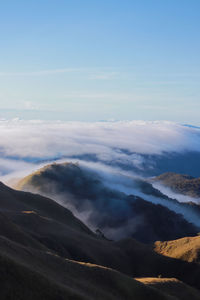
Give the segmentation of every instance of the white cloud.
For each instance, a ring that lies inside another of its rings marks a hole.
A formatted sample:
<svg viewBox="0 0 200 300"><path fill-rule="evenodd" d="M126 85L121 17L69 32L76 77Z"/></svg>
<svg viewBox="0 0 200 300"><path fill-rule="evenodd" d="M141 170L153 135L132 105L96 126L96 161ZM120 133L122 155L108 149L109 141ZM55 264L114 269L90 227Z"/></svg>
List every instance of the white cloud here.
<svg viewBox="0 0 200 300"><path fill-rule="evenodd" d="M40 109L39 105L37 105L31 101L25 101L24 104L25 109L30 110L39 110Z"/></svg>
<svg viewBox="0 0 200 300"><path fill-rule="evenodd" d="M71 92L73 93L68 93L63 96L63 98L70 99L104 99L114 100L115 102L119 100L122 101L120 100L127 101L125 100L137 101L142 99L140 98L136 98L136 96L134 94L130 93L104 93L98 92L100 93L81 92Z"/></svg>
<svg viewBox="0 0 200 300"><path fill-rule="evenodd" d="M165 185L160 182L155 182L151 185L157 189L159 190L164 194L173 199L175 199L179 201L180 202L186 203L189 202L193 202L197 204L200 204L200 198L192 197L182 194L175 192L171 189Z"/></svg>
<svg viewBox="0 0 200 300"><path fill-rule="evenodd" d="M8 72L0 71L0 76L3 77L10 77L31 76L40 76L53 75L60 74L73 73L77 73L88 74L88 79L107 80L116 78L121 73L112 70L111 68L84 68L73 67L71 68L66 68L50 69L42 70L30 71L26 71Z"/></svg>
<svg viewBox="0 0 200 300"><path fill-rule="evenodd" d="M0 146L1 160L5 160L5 164L7 164L7 173L15 172L18 167L13 170L9 166L19 160L31 163L30 169L33 169L32 162L51 161L55 159L69 158L73 156L78 157L82 155L94 155L104 164L118 165L123 164L130 167L136 167L139 171L143 166L144 161L141 154L155 154L159 155L165 152L173 152L196 151L200 152L200 129L169 122L122 121L116 122L102 122L94 123L72 122L64 122L26 121L17 119L13 120L4 120L0 121ZM29 163L22 168L29 170Z"/></svg>
<svg viewBox="0 0 200 300"><path fill-rule="evenodd" d="M82 70L84 69L78 68L65 68L61 69L57 69L41 70L36 71L22 72L0 72L0 76L33 76L49 75L65 73L77 72Z"/></svg>
<svg viewBox="0 0 200 300"><path fill-rule="evenodd" d="M160 154L165 151L166 152L200 151L200 128L188 127L174 123L168 122L123 121L115 122L98 122L94 123L74 122L54 122L34 121L10 120L10 121L0 121L0 148L3 154L8 156L31 157L37 157L46 158L50 156L60 155L87 154L93 153L98 155L107 160L119 157L119 159L127 157L132 153L145 154ZM126 153L128 150L129 154Z"/></svg>
<svg viewBox="0 0 200 300"><path fill-rule="evenodd" d="M96 80L110 80L118 78L120 74L119 72L98 72L100 73L91 74L89 77L89 79Z"/></svg>

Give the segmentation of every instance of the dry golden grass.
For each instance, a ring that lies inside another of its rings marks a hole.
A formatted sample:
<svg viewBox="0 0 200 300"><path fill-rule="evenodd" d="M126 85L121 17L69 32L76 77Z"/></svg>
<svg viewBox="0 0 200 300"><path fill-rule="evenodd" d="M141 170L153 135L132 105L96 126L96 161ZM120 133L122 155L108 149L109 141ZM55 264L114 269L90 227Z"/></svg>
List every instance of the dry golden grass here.
<svg viewBox="0 0 200 300"><path fill-rule="evenodd" d="M196 236L194 237L187 237L175 240L169 241L160 242L160 241L155 242L155 246L154 250L158 253L167 256L184 260L190 262L200 262L200 236Z"/></svg>
<svg viewBox="0 0 200 300"><path fill-rule="evenodd" d="M135 280L139 281L145 284L154 284L161 283L159 284L164 283L162 284L169 282L181 282L179 281L175 278L161 278L157 277L159 278L153 277L145 277L143 278L135 278Z"/></svg>

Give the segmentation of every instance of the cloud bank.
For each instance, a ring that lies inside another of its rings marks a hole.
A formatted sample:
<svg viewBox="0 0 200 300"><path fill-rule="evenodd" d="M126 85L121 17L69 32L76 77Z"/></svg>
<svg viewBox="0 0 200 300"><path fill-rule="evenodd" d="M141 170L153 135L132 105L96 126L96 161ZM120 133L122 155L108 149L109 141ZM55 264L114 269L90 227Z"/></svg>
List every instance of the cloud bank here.
<svg viewBox="0 0 200 300"><path fill-rule="evenodd" d="M166 153L175 155L173 153L184 155L185 153L192 152L200 153L200 128L186 126L169 122L122 121L116 122L101 122L93 123L71 122L66 122L26 121L16 119L14 120L0 120L0 140L1 166L0 175L12 174L12 172L24 170L30 166L32 170L34 165L65 158L70 158L94 161L99 161L105 164L118 166L123 169L127 169L138 172L146 168L153 169L155 164L152 157L160 157Z"/></svg>

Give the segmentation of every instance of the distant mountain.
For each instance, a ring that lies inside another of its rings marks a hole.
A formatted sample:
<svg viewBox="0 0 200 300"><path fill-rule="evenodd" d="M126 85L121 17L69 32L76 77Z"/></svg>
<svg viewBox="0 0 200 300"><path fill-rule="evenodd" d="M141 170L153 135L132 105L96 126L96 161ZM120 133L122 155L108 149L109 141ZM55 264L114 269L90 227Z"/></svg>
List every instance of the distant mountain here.
<svg viewBox="0 0 200 300"><path fill-rule="evenodd" d="M156 177L155 180L160 182L170 188L175 192L192 197L200 198L200 178L195 178L191 176L180 174L169 172L168 173L160 174L162 175Z"/></svg>
<svg viewBox="0 0 200 300"><path fill-rule="evenodd" d="M158 241L155 243L155 247L154 249L156 252L161 254L167 256L184 260L185 261L192 262L196 262L200 263L200 236L195 236L197 237L187 237L175 240L162 242Z"/></svg>
<svg viewBox="0 0 200 300"><path fill-rule="evenodd" d="M91 162L100 162L107 165L120 168L123 170L127 170L132 171L145 177L153 176L157 176L165 172L173 172L183 174L189 174L190 176L199 177L200 175L200 151L192 151L178 152L174 151L170 152L168 151L164 151L159 154L144 154L135 152L131 152L125 149L121 149L116 148L115 150L120 153L121 153L127 157L127 159L119 159L105 160L100 157L96 153L91 154L73 155L53 157L49 158L43 162L54 161L62 159L70 160L68 159L81 160ZM40 161L40 159L35 159L35 161Z"/></svg>
<svg viewBox="0 0 200 300"><path fill-rule="evenodd" d="M109 241L91 231L68 210L50 199L31 193L16 191L0 183L0 270L1 274L0 295L2 300L10 299L14 300L23 299L55 300L74 299L86 300L99 299L111 300L132 299L140 300L147 299L158 300L183 299L179 297L171 297L169 292L161 291L156 288L149 287L132 279L134 277L170 277L174 277L196 288L200 288L200 264L190 263L163 256L154 252L151 247L129 239L116 242ZM193 288L190 294L191 300L194 292ZM183 285L183 290L187 288Z"/></svg>
<svg viewBox="0 0 200 300"><path fill-rule="evenodd" d="M81 167L77 164L70 163L56 164L54 163L45 167L21 180L16 188L22 190L36 192L49 197L53 197L63 205L72 208L77 214L81 218L92 228L101 230L109 238L118 239L128 237L132 237L141 242L151 243L157 240L167 240L179 238L185 236L196 235L200 229L195 226L184 219L183 216L167 208L164 204L164 200L169 198L163 195L148 183L141 180L136 180L135 183L138 189L149 195L156 197L163 197L161 204L157 204L147 201L140 197L132 195L128 195L106 185L100 176L93 171ZM172 200L172 205L176 200ZM179 204L175 203L175 206Z"/></svg>

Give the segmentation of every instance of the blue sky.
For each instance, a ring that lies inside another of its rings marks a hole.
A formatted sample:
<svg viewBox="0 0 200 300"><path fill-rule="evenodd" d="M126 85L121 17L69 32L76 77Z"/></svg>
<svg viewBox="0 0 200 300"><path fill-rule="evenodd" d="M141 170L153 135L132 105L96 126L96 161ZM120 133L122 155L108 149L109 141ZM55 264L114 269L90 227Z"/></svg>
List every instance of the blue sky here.
<svg viewBox="0 0 200 300"><path fill-rule="evenodd" d="M200 125L200 1L196 0L136 0L73 0L8 1L0 1L0 117L11 118L18 117L26 119L51 119L89 121L108 120L112 119L123 120L141 119L146 120L167 120Z"/></svg>

